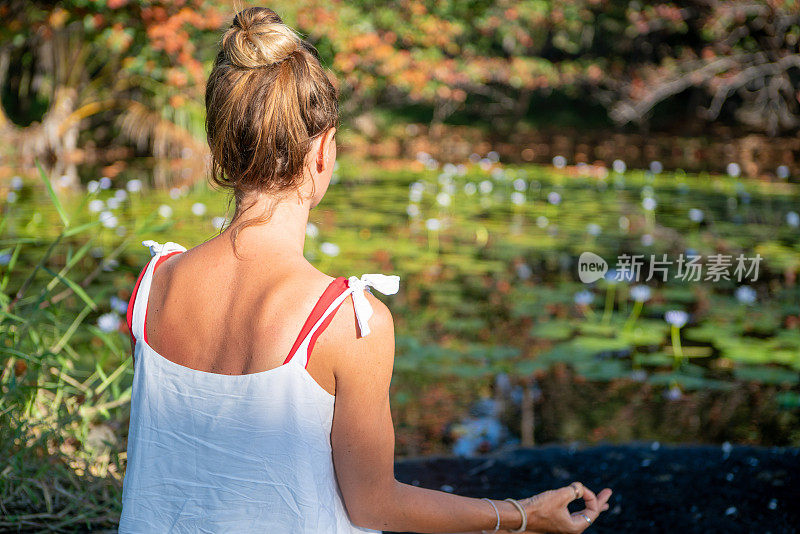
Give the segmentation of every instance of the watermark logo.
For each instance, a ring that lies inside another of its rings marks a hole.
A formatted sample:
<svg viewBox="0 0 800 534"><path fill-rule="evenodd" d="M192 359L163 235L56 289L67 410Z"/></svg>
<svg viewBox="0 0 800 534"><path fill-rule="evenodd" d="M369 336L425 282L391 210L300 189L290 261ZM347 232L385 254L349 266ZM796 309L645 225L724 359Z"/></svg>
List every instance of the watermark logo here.
<svg viewBox="0 0 800 534"><path fill-rule="evenodd" d="M589 252L587 251L582 253L579 258L578 265L578 274L581 281L588 284L598 280L604 276L608 270L608 265L606 261L595 253Z"/></svg>
<svg viewBox="0 0 800 534"><path fill-rule="evenodd" d="M758 279L760 262L763 258L757 253L753 258L740 254L736 256L719 254L708 255L705 260L699 255L682 253L674 260L668 259L667 254L656 255L651 253L646 261L646 255L633 255L623 254L617 257L614 273L614 281L638 282L642 281L646 282L654 279L666 282L672 273L672 279L686 281L703 281L718 282L722 280L734 280L741 282L746 279L753 281ZM579 256L578 269L579 280L588 284L600 279L608 270L608 265L603 258L591 252L584 252Z"/></svg>

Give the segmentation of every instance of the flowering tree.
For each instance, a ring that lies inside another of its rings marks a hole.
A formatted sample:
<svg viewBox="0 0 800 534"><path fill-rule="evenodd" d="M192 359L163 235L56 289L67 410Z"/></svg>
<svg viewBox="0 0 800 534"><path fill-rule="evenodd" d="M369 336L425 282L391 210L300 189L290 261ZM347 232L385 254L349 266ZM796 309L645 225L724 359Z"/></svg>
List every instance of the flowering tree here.
<svg viewBox="0 0 800 534"><path fill-rule="evenodd" d="M323 8L312 2L300 9L297 22L332 51L332 65L341 76L351 97L351 109L361 109L366 101L432 104L434 124L465 105L486 118L512 124L527 112L532 94L559 91L573 97L590 96L608 107L610 117L618 123L645 124L659 103L680 96L692 103L685 114L715 121L727 104L739 123L775 134L797 128L800 120L798 101L800 5L792 0L718 0L652 1L587 0L509 2L437 1L410 0L377 6L372 2L332 3Z"/></svg>
<svg viewBox="0 0 800 534"><path fill-rule="evenodd" d="M341 87L343 116L347 118L379 105L408 109L412 104L431 111L432 126L440 124L457 111L465 111L496 130L509 131L530 113L534 96L552 94L603 104L615 123L647 126L663 102L681 111L670 115L675 122L727 120L774 135L796 130L800 124L798 85L800 74L800 5L792 0L494 0L399 0L394 2L298 0L273 4L287 23L299 29L316 46ZM229 0L66 0L55 4L41 0L10 0L0 5L0 76L5 112L0 107L0 133L27 154L48 157L56 174L75 175L75 163L86 156L87 140L99 146L117 143L118 134L164 161L203 147L203 80L217 47L218 33L235 10ZM45 110L39 123L25 127L13 111L32 116L37 107ZM90 140L80 136L97 125Z"/></svg>
<svg viewBox="0 0 800 534"><path fill-rule="evenodd" d="M68 0L55 4L42 1L12 0L0 6L0 16L4 22L0 31L0 81L10 95L21 95L15 106L7 106L13 111L38 100L45 109L40 122L20 125L0 106L0 133L20 148L22 156L36 157L52 163L55 174L64 174L77 182L76 164L81 160L80 142L83 131L113 121L114 128L108 129L105 141L96 129L91 142L111 142L119 134L140 146L146 145L158 158L173 157L201 137L203 116L202 97L204 67L213 51L214 30L221 26L222 18L216 7L204 0L151 1L147 0Z"/></svg>

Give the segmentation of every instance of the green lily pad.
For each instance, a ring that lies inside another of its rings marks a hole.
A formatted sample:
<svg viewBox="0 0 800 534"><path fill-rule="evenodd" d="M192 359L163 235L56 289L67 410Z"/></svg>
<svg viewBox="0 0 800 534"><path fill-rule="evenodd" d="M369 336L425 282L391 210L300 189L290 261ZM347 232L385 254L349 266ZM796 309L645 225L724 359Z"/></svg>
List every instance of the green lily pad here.
<svg viewBox="0 0 800 534"><path fill-rule="evenodd" d="M630 371L629 367L625 362L618 360L592 360L588 361L575 361L573 367L578 374L589 380L600 381L608 381L628 375Z"/></svg>
<svg viewBox="0 0 800 534"><path fill-rule="evenodd" d="M682 356L685 358L701 358L710 357L713 353L713 348L709 346L681 346ZM667 345L662 352L670 358L674 358L675 354L672 345Z"/></svg>
<svg viewBox="0 0 800 534"><path fill-rule="evenodd" d="M666 341L669 327L664 321L639 320L629 329L621 329L618 334L621 339L632 345L637 346L659 345Z"/></svg>
<svg viewBox="0 0 800 534"><path fill-rule="evenodd" d="M684 389L689 390L712 389L713 390L727 390L732 388L733 384L719 380L710 379L683 372L659 372L648 375L647 381L655 385L659 385L670 386L675 382Z"/></svg>
<svg viewBox="0 0 800 534"><path fill-rule="evenodd" d="M734 376L740 380L751 381L766 384L787 384L794 385L800 382L800 374L796 371L792 371L778 367L758 366L741 366L734 369Z"/></svg>
<svg viewBox="0 0 800 534"><path fill-rule="evenodd" d="M531 328L530 333L533 337L559 341L569 339L573 334L575 329L573 325L570 321L562 320L554 320L540 323Z"/></svg>
<svg viewBox="0 0 800 534"><path fill-rule="evenodd" d="M583 335L603 337L613 337L619 329L619 325L589 322L584 322L579 325L579 330Z"/></svg>
<svg viewBox="0 0 800 534"><path fill-rule="evenodd" d="M635 356L636 362L643 366L654 367L671 366L674 362L673 358L662 353L654 353L650 354L636 354Z"/></svg>
<svg viewBox="0 0 800 534"><path fill-rule="evenodd" d="M800 408L800 393L793 391L785 391L776 395L776 401L781 408L788 409L795 409Z"/></svg>

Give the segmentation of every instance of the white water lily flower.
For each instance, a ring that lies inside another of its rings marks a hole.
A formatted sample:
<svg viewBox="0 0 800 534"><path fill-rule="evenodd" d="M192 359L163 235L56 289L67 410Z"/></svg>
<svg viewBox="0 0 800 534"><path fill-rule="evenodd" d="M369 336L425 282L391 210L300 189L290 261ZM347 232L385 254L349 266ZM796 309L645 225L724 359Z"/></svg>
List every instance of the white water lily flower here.
<svg viewBox="0 0 800 534"><path fill-rule="evenodd" d="M521 263L517 265L516 270L518 277L524 280L528 279L532 276L533 272L532 268L526 263Z"/></svg>
<svg viewBox="0 0 800 534"><path fill-rule="evenodd" d="M665 391L664 396L667 400L674 401L680 400L682 398L683 394L679 387L673 386Z"/></svg>
<svg viewBox="0 0 800 534"><path fill-rule="evenodd" d="M669 324L678 328L682 328L688 321L689 316L685 311L679 310L670 310L665 313L665 319Z"/></svg>
<svg viewBox="0 0 800 534"><path fill-rule="evenodd" d="M191 210L193 214L197 216L201 216L205 214L207 210L206 205L200 202L197 202L192 205Z"/></svg>
<svg viewBox="0 0 800 534"><path fill-rule="evenodd" d="M409 187L409 198L411 202L419 202L422 198L425 189L425 185L420 182L413 182Z"/></svg>
<svg viewBox="0 0 800 534"><path fill-rule="evenodd" d="M695 208L693 208L689 210L689 216L690 220L696 223L701 223L704 218L704 214L702 210Z"/></svg>
<svg viewBox="0 0 800 534"><path fill-rule="evenodd" d="M645 302L649 300L651 296L651 290L649 286L643 285L637 285L632 287L631 288L630 293L633 300L637 302Z"/></svg>
<svg viewBox="0 0 800 534"><path fill-rule="evenodd" d="M735 292L735 296L737 300L741 303L746 304L751 304L755 302L757 296L755 290L748 286L744 285L737 288Z"/></svg>
<svg viewBox="0 0 800 534"><path fill-rule="evenodd" d="M127 190L132 193L141 191L142 187L142 183L141 180L137 179L132 179L127 182L126 187Z"/></svg>
<svg viewBox="0 0 800 534"><path fill-rule="evenodd" d="M221 216L217 216L212 219L212 225L213 225L215 229L222 229L226 222L226 218ZM312 236L315 237L317 236Z"/></svg>
<svg viewBox="0 0 800 534"><path fill-rule="evenodd" d="M112 228L116 227L118 223L118 219L112 212L108 211L104 211L99 214L99 219L103 225L108 228Z"/></svg>
<svg viewBox="0 0 800 534"><path fill-rule="evenodd" d="M113 310L123 315L127 313L128 303L121 299L116 296L111 296L110 301L110 305Z"/></svg>
<svg viewBox="0 0 800 534"><path fill-rule="evenodd" d="M107 333L113 332L118 330L121 321L120 317L117 313L113 312L109 312L102 315L98 318L97 325L100 330Z"/></svg>
<svg viewBox="0 0 800 534"><path fill-rule="evenodd" d="M329 256L336 256L339 254L340 250L339 246L333 243L327 242L323 242L320 246L321 252Z"/></svg>
<svg viewBox="0 0 800 534"><path fill-rule="evenodd" d="M629 376L633 380L640 382L642 382L647 379L647 373L645 370L641 369L636 369L631 371Z"/></svg>
<svg viewBox="0 0 800 534"><path fill-rule="evenodd" d="M605 282L610 285L615 285L619 282L617 272L615 269L609 269L607 273L603 277Z"/></svg>
<svg viewBox="0 0 800 534"><path fill-rule="evenodd" d="M441 224L439 220L435 218L429 218L431 219L427 219L425 223L426 227L429 231L437 231L441 228Z"/></svg>

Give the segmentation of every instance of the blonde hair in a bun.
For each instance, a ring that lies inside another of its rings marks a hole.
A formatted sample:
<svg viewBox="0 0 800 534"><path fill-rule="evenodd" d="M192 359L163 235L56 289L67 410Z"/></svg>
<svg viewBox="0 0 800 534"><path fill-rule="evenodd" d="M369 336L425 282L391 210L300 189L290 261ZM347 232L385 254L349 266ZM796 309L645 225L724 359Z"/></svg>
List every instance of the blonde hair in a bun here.
<svg viewBox="0 0 800 534"><path fill-rule="evenodd" d="M286 59L293 53L300 50L302 38L293 30L281 22L275 21L277 14L273 17L263 11L246 10L237 14L233 20L232 25L226 32L222 39L222 47L231 63L242 68L253 68L266 67Z"/></svg>
<svg viewBox="0 0 800 534"><path fill-rule="evenodd" d="M251 206L241 206L245 194L251 191L263 191L275 195L277 201L298 190L303 176L303 167L313 139L339 123L338 92L320 62L317 50L295 31L287 26L273 10L261 7L251 7L238 12L221 39L221 46L206 86L206 126L211 155L211 177L214 183L232 190L236 205L235 218ZM234 229L232 236L235 251L236 234L245 227L267 221L272 214L271 210L266 216L251 219Z"/></svg>

